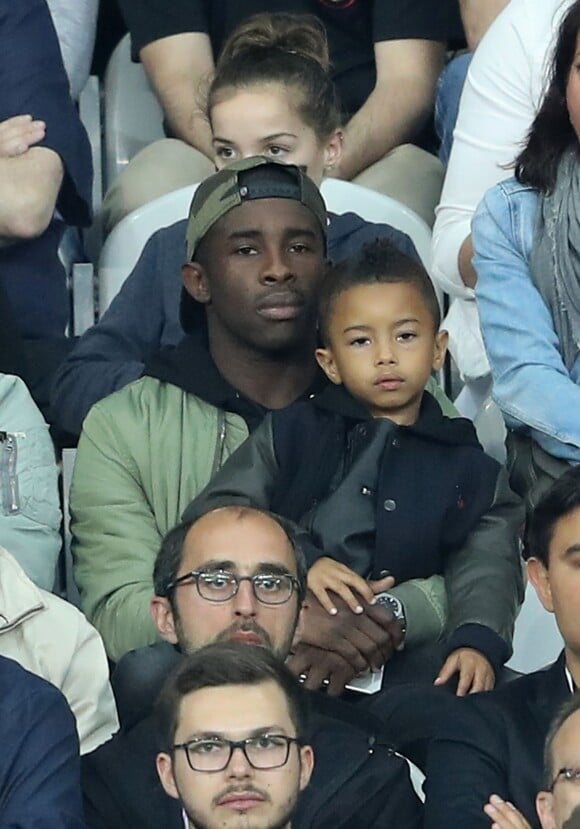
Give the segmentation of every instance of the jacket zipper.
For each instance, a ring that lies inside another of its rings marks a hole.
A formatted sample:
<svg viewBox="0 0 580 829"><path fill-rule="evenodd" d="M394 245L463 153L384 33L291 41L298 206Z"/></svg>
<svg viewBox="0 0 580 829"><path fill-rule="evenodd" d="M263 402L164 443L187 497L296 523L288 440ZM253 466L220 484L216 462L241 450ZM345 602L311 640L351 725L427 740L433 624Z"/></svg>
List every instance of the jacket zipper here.
<svg viewBox="0 0 580 829"><path fill-rule="evenodd" d="M214 456L211 473L212 478L219 468L220 468L221 464L226 433L226 425L224 412L220 411L218 413L218 423L216 444Z"/></svg>
<svg viewBox="0 0 580 829"><path fill-rule="evenodd" d="M2 446L0 457L0 482L2 489L2 495L3 511L5 515L13 515L20 513L20 500L17 473L16 471L17 463L17 434L8 433L4 431L0 431L0 443Z"/></svg>

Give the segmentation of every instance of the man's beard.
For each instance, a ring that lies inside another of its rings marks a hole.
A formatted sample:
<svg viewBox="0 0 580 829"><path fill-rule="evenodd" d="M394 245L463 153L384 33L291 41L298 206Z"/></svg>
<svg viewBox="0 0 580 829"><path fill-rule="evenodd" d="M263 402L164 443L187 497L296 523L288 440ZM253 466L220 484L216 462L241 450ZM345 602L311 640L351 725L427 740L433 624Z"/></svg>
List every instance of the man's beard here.
<svg viewBox="0 0 580 829"><path fill-rule="evenodd" d="M286 829L290 824L292 818L295 812L300 791L296 791L293 797L288 800L283 809L278 815L272 817L271 822L266 818L257 818L250 815L239 815L240 820L238 824L232 824L232 829ZM218 829L221 825L217 817L215 823L207 822L196 811L193 807L191 809L181 800L182 806L188 819L189 829ZM226 793L224 791L218 798ZM249 787L244 787L245 790Z"/></svg>
<svg viewBox="0 0 580 829"><path fill-rule="evenodd" d="M568 819L564 823L562 829L580 829L580 805L578 805L573 811Z"/></svg>
<svg viewBox="0 0 580 829"><path fill-rule="evenodd" d="M237 632L254 633L261 639L259 646L265 647L282 661L287 660L294 636L294 624L286 640L279 647L275 648L272 639L265 629L252 621L233 624L215 636L211 643L233 640ZM175 607L173 611L175 628L179 650L185 654L192 654L204 645L192 643L185 634L180 617ZM211 644L207 642L203 644Z"/></svg>

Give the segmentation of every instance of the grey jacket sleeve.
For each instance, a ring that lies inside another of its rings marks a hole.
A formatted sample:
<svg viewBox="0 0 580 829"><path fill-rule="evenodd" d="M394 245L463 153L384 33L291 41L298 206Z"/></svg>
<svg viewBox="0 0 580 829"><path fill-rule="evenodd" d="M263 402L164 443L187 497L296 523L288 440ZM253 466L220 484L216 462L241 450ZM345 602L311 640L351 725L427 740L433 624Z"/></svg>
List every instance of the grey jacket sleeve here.
<svg viewBox="0 0 580 829"><path fill-rule="evenodd" d="M56 374L53 385L51 402L57 424L68 433L80 434L83 420L94 403L140 377L146 360L162 347L163 341L176 343L183 335L178 322L179 293L181 288L179 268L176 273L167 258L169 235L167 229L156 234L150 239L132 272L100 321L83 335ZM163 280L172 280L171 286L175 295L167 311L164 304ZM174 255L180 257L181 253L177 250Z"/></svg>
<svg viewBox="0 0 580 829"><path fill-rule="evenodd" d="M445 571L449 608L447 652L463 647L474 647L482 651L496 669L511 656L513 631L516 615L523 600L524 590L523 571L519 548L520 532L524 522L524 508L522 502L510 489L506 469L501 467L497 478L493 502L490 508L481 518L463 546L448 555Z"/></svg>

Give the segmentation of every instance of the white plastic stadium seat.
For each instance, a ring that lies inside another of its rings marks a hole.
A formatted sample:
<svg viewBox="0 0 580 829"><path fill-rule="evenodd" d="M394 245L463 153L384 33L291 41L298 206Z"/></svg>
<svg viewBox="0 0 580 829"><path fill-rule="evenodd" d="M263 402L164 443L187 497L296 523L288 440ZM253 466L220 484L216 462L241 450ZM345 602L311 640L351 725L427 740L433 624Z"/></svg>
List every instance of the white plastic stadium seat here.
<svg viewBox="0 0 580 829"><path fill-rule="evenodd" d="M159 229L187 217L191 200L197 185L192 185L169 193L137 209L123 219L109 235L102 250L99 266L99 314L103 314L133 268L150 236ZM329 211L337 213L352 211L369 221L387 223L408 234L413 241L427 269L429 265L431 232L426 223L409 208L388 197L354 184L337 180L326 180L321 187Z"/></svg>
<svg viewBox="0 0 580 829"><path fill-rule="evenodd" d="M554 615L543 608L532 585L528 583L526 588L525 599L516 622L512 656L506 666L522 673L528 673L539 669L555 661L563 647L563 641L556 624Z"/></svg>
<svg viewBox="0 0 580 829"><path fill-rule="evenodd" d="M130 51L130 38L127 34L117 45L110 58L106 71L104 81L105 186L105 191L113 180L135 154L149 144L164 137L163 124L163 113L142 66L140 63L132 63Z"/></svg>
<svg viewBox="0 0 580 829"><path fill-rule="evenodd" d="M171 192L148 203L132 212L116 225L103 246L99 263L98 282L98 292L99 316L104 313L132 270L149 238L159 229L170 225L187 217L194 192L197 188L197 184ZM184 257L185 255L185 236L184 238Z"/></svg>
<svg viewBox="0 0 580 829"><path fill-rule="evenodd" d="M412 209L392 198L356 184L336 179L325 179L322 185L321 190L329 211L339 214L349 212L353 212L370 222L389 224L395 228L404 232L411 238L426 269L430 272L431 256L431 230L422 218L417 215Z"/></svg>

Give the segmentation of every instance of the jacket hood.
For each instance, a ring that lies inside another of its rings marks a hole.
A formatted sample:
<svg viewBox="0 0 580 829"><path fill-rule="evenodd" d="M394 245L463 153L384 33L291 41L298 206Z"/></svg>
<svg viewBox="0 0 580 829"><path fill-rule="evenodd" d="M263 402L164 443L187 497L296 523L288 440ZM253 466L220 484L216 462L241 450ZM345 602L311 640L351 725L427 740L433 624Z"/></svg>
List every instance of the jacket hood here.
<svg viewBox="0 0 580 829"><path fill-rule="evenodd" d="M163 348L146 363L142 374L176 386L186 392L194 395L221 410L240 415L251 430L259 424L267 412L266 408L250 400L240 393L222 376L214 362L209 351L206 326L202 324L193 332L185 336L177 345Z"/></svg>
<svg viewBox="0 0 580 829"><path fill-rule="evenodd" d="M424 392L420 410L419 418L416 423L410 426L400 426L396 427L432 441L452 445L465 445L480 446L474 427L471 421L465 418L448 418L443 414L439 405L429 392ZM312 404L322 410L338 414L354 422L372 419L365 408L342 386L337 386L329 383L321 392L312 399Z"/></svg>
<svg viewBox="0 0 580 829"><path fill-rule="evenodd" d="M237 414L243 418L251 431L257 427L269 409L246 397L234 387L221 375L209 351L206 326L203 322L194 332L185 336L177 346L172 346L162 349L145 364L143 376L149 376L176 386L184 391L197 397L221 410ZM313 383L300 399L309 398L325 385L324 374L320 371Z"/></svg>

